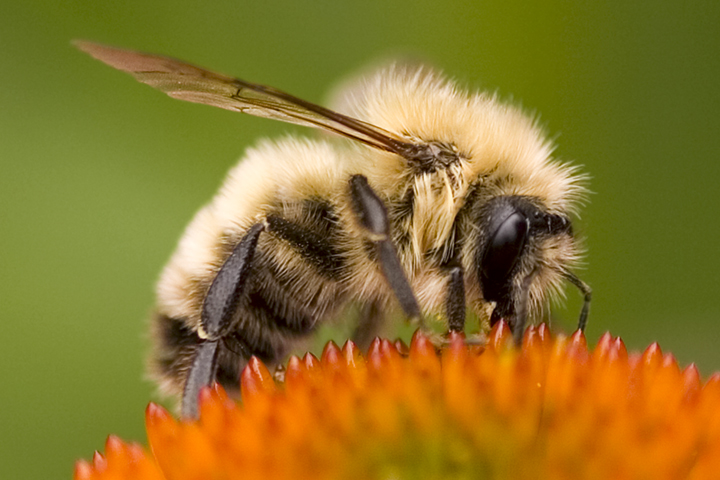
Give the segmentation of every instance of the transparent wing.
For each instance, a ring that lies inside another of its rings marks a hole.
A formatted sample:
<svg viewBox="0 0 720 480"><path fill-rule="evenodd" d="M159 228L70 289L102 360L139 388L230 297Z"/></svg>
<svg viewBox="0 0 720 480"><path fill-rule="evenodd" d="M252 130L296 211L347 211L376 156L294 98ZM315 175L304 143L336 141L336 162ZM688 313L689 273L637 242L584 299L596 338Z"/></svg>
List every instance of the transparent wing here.
<svg viewBox="0 0 720 480"><path fill-rule="evenodd" d="M327 130L378 148L405 156L408 152L414 150L414 145L383 129L303 100L271 87L255 84L200 68L172 58L112 47L85 41L74 41L76 47L97 59L113 67L131 74L139 81L149 85L177 99L208 105L258 116Z"/></svg>

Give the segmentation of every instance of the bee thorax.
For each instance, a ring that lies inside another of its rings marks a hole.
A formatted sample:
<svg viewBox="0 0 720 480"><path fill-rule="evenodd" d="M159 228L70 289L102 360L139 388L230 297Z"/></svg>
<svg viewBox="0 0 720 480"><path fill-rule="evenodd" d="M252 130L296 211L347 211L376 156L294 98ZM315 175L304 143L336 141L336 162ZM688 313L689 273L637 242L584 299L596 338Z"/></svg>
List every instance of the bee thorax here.
<svg viewBox="0 0 720 480"><path fill-rule="evenodd" d="M412 144L403 155L409 161L411 165L423 173L428 172L434 172L435 170L447 168L453 164L460 161L460 157L453 145L444 142L434 141L424 143L420 143Z"/></svg>

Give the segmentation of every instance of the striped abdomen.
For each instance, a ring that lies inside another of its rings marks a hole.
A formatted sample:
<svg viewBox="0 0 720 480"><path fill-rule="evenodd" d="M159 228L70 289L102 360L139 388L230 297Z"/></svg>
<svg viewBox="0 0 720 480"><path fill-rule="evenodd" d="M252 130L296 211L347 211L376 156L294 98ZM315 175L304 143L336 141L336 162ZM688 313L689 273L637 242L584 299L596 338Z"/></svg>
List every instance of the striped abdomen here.
<svg viewBox="0 0 720 480"><path fill-rule="evenodd" d="M330 203L321 199L310 199L268 209L265 219L266 228L259 239L248 281L239 299L229 333L222 340L219 353L217 380L230 390L237 389L239 373L250 356L254 355L271 364L281 361L292 341L310 333L320 324L343 306L346 295L340 280L345 276L345 253L340 247L343 234L337 214ZM158 314L155 319L156 347L151 369L167 390L178 392L178 387L183 385L196 348L202 340L186 319ZM226 259L238 241L222 244Z"/></svg>

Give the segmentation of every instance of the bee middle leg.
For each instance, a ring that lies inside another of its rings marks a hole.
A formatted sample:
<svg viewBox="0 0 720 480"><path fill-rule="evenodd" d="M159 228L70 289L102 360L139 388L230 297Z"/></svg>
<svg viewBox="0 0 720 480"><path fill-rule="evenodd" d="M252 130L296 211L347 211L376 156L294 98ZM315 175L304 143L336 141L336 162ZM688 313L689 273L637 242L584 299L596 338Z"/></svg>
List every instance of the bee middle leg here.
<svg viewBox="0 0 720 480"><path fill-rule="evenodd" d="M375 244L378 250L378 259L383 273L407 317L412 321L419 323L421 327L425 329L418 304L398 257L396 249L390 236L390 226L387 213L387 208L368 183L367 178L362 175L353 175L350 180L350 192L352 208L360 224L366 231L370 240Z"/></svg>
<svg viewBox="0 0 720 480"><path fill-rule="evenodd" d="M260 234L265 228L264 223L257 223L249 229L220 269L209 289L203 303L200 327L197 334L203 339L196 351L184 386L181 411L183 418L196 418L198 414L198 396L201 388L211 384L215 381L219 343L227 333L248 279Z"/></svg>

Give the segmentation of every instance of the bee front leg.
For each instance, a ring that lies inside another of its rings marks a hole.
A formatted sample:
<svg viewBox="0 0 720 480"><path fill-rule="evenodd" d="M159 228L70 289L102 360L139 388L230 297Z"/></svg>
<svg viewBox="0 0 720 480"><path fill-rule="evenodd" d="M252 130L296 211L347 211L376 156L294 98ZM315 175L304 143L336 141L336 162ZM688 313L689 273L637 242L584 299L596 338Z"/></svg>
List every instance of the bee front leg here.
<svg viewBox="0 0 720 480"><path fill-rule="evenodd" d="M202 307L201 322L198 334L203 340L196 351L184 388L181 412L184 418L196 418L198 414L198 395L201 388L212 384L215 380L217 365L218 344L227 333L232 324L232 320L249 275L259 236L266 226L262 223L257 223L249 229L222 266L209 288Z"/></svg>
<svg viewBox="0 0 720 480"><path fill-rule="evenodd" d="M369 185L366 177L362 175L353 175L350 180L350 192L352 208L360 224L366 231L370 239L376 246L378 250L378 260L383 273L400 304L406 316L412 321L419 323L422 329L426 329L420 314L419 306L398 257L396 249L390 236L390 228L386 206Z"/></svg>
<svg viewBox="0 0 720 480"><path fill-rule="evenodd" d="M453 266L450 270L448 284L445 309L448 322L448 331L463 332L465 326L466 308L466 304L464 278L464 272L462 266Z"/></svg>
<svg viewBox="0 0 720 480"><path fill-rule="evenodd" d="M440 347L447 345L450 334L454 332L460 333L464 333L466 314L466 303L464 277L464 269L459 265L454 265L449 269L448 282L445 303L445 312L448 324L448 330L445 337L439 342L435 344ZM465 345L481 345L485 343L485 339L484 335L475 334L465 338Z"/></svg>

